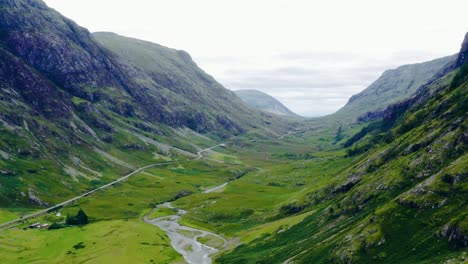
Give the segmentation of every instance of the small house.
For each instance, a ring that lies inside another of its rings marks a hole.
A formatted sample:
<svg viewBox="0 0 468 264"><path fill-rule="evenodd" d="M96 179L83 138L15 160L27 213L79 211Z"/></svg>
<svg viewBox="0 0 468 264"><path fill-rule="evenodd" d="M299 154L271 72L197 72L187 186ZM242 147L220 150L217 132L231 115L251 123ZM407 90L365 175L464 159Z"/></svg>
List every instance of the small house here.
<svg viewBox="0 0 468 264"><path fill-rule="evenodd" d="M41 223L39 222L32 224L28 227L31 228L36 228L40 227Z"/></svg>

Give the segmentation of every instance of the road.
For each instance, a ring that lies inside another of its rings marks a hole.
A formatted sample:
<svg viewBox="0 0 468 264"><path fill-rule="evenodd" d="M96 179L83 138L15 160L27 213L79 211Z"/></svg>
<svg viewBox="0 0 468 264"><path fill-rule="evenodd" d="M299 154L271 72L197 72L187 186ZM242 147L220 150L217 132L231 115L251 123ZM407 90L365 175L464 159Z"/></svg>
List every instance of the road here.
<svg viewBox="0 0 468 264"><path fill-rule="evenodd" d="M197 157L191 159L183 160L178 160L167 162L158 163L152 164L139 168L128 174L109 183L97 188L75 197L50 207L39 211L5 223L0 224L0 231L10 228L19 224L23 222L46 214L52 211L57 210L65 206L72 204L77 201L96 192L110 187L126 180L132 176L147 169L154 167L168 165L178 163L183 163L201 159L203 157L203 153L213 149L217 147L225 146L231 142L225 142L197 151ZM302 132L303 131L297 131L295 132L289 132L285 134L278 137L278 139L283 139L287 136ZM250 142L256 142L261 140L247 140Z"/></svg>
<svg viewBox="0 0 468 264"><path fill-rule="evenodd" d="M168 165L178 163L183 163L201 159L204 152L211 150L217 147L224 146L229 143L222 143L203 149L197 152L197 157L191 159L185 160L176 160L168 162L164 162L152 164L139 168L130 173L115 180L111 182L97 188L65 201L50 207L39 211L8 222L0 224L0 231L7 229L22 223L23 222L46 214L52 211L57 210L65 206L72 204L77 201L83 198L101 190L108 188L126 180L132 176L147 169L154 167Z"/></svg>

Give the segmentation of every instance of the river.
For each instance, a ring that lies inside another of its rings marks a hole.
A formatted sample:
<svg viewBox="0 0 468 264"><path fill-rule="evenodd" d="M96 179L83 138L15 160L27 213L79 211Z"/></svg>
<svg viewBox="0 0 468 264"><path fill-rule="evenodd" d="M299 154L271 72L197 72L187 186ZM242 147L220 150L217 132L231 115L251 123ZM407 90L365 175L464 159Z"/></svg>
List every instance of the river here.
<svg viewBox="0 0 468 264"><path fill-rule="evenodd" d="M180 225L179 221L183 215L187 213L185 210L174 208L171 203L165 203L157 206L157 208L170 208L177 211L177 215L166 216L153 219L144 218L144 221L159 227L166 232L174 249L183 256L186 262L190 264L211 264L212 262L211 255L219 251L217 248L202 243L197 240L200 238L213 238L221 243L218 247L226 247L228 242L226 239L216 234L207 231ZM207 190L203 193L217 192L221 191L228 183L225 183L221 185Z"/></svg>

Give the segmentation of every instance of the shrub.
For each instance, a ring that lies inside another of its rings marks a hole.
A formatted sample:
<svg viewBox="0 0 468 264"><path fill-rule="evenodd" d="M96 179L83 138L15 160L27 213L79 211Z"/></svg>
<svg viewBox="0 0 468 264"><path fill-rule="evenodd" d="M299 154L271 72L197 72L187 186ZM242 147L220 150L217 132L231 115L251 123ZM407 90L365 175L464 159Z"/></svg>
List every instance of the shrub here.
<svg viewBox="0 0 468 264"><path fill-rule="evenodd" d="M307 207L303 204L296 202L293 203L281 206L280 211L281 214L286 215L290 215L298 213L304 210Z"/></svg>
<svg viewBox="0 0 468 264"><path fill-rule="evenodd" d="M53 224L48 227L48 230L60 229L65 227L65 225L64 224L60 224L55 222Z"/></svg>

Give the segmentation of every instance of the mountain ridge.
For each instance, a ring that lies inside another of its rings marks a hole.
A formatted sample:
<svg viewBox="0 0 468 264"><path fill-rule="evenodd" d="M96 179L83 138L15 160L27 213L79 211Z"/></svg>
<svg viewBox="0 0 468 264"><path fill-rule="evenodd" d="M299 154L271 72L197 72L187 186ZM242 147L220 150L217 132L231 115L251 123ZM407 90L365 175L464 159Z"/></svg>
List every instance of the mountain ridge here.
<svg viewBox="0 0 468 264"><path fill-rule="evenodd" d="M290 110L274 97L269 95L266 93L257 90L251 89L244 89L242 90L238 90L234 91L246 104L256 109L275 114L286 116L297 117L299 116Z"/></svg>
<svg viewBox="0 0 468 264"><path fill-rule="evenodd" d="M393 103L407 99L416 93L419 87L429 81L445 67L456 60L457 55L452 55L425 62L412 64L403 65L393 69L387 70L374 82L361 92L353 96L348 100L347 104L329 117L347 122L356 122L357 119L363 120L367 112L376 112L384 110L388 106Z"/></svg>

